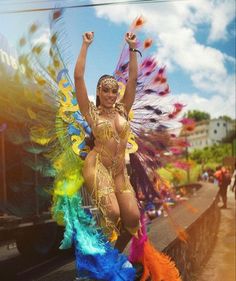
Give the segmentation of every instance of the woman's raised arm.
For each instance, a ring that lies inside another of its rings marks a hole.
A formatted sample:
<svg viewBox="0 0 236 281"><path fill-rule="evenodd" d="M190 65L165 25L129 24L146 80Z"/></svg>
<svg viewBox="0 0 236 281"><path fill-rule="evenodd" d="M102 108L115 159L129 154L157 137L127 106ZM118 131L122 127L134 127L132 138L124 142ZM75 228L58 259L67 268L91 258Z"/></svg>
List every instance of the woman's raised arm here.
<svg viewBox="0 0 236 281"><path fill-rule="evenodd" d="M75 66L74 75L76 94L76 95L80 110L85 117L87 112L88 114L89 105L89 101L86 87L84 78L85 66L86 62L87 52L89 46L92 42L94 37L94 33L92 32L87 32L83 34L83 41L79 55Z"/></svg>
<svg viewBox="0 0 236 281"><path fill-rule="evenodd" d="M129 66L129 74L127 83L123 99L122 100L125 106L127 113L129 112L131 108L135 98L136 89L138 72L137 56L136 43L136 36L135 34L130 32L131 33L126 33L125 39L129 46L130 53Z"/></svg>

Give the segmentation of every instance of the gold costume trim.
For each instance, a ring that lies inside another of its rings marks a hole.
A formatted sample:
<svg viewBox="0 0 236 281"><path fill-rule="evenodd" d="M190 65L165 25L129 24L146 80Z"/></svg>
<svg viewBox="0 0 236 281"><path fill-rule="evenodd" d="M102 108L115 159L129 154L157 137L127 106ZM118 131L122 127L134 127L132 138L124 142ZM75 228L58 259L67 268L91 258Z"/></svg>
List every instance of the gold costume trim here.
<svg viewBox="0 0 236 281"><path fill-rule="evenodd" d="M99 154L97 154L96 157L95 171L94 188L92 196L95 200L95 202L94 202L100 211L102 215L101 221L101 225L103 228L105 233L110 237L114 236L114 231L118 237L120 232L118 226L118 224L120 220L120 218L117 219L117 222L113 222L108 216L109 208L111 208L112 203L110 198L109 195L114 193L115 187L111 174L102 163L99 158Z"/></svg>
<svg viewBox="0 0 236 281"><path fill-rule="evenodd" d="M120 190L116 190L116 189L112 175L113 173L111 169L106 168L100 160L100 155L99 152L96 156L95 172L94 185L94 189L92 195L93 201L94 199L94 203L98 208L102 215L101 222L101 226L103 227L105 234L109 237L114 237L114 231L117 237L120 233L120 219L119 217L115 223L110 219L108 214L110 209L112 206L112 202L109 196L111 194L117 193L117 192L121 193L125 192L126 193L134 193L133 188L129 181L128 174L125 168L125 183L124 188Z"/></svg>
<svg viewBox="0 0 236 281"><path fill-rule="evenodd" d="M110 194L119 193L130 193L134 194L134 191L129 179L125 164L125 149L121 152L119 151L121 139L128 139L130 132L130 126L128 120L123 126L119 134L115 129L114 129L110 120L105 120L99 116L100 112L98 108L91 102L89 104L89 114L92 120L91 126L95 139L95 145L97 141L100 146L95 146L93 150L96 151L94 187L92 195L94 202L102 214L101 223L105 233L111 239L115 239L120 233L121 224L120 223L120 217L114 222L109 216L109 211L112 210L112 202ZM121 189L117 190L114 181L114 177L123 172L125 180L124 185ZM127 114L123 103L118 103L114 106L116 111L127 120ZM107 150L105 147L106 141L109 141L112 137L116 143L115 153ZM132 228L125 228L133 235L137 235L139 226ZM107 157L111 163L108 167L103 165L103 157Z"/></svg>

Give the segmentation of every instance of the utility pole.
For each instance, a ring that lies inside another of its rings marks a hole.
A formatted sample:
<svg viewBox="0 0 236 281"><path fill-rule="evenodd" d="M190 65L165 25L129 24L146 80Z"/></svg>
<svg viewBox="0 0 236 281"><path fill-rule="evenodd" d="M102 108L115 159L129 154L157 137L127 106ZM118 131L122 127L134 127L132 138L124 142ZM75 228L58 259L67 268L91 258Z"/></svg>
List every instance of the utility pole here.
<svg viewBox="0 0 236 281"><path fill-rule="evenodd" d="M194 130L195 128L195 121L193 119L189 118L183 118L181 121L182 125L183 123L183 129L182 127L183 133L183 135L185 139L186 144L185 149L185 156L187 164L187 182L189 185L190 181L190 176L189 159L188 141L188 132L190 132Z"/></svg>
<svg viewBox="0 0 236 281"><path fill-rule="evenodd" d="M189 152L188 147L186 144L186 149L185 151L186 155L187 169L187 184L191 183L190 182L190 176L189 161ZM187 135L187 131L185 129L185 142L188 143Z"/></svg>
<svg viewBox="0 0 236 281"><path fill-rule="evenodd" d="M35 170L34 174L35 178L35 185L34 189L35 195L35 206L36 216L39 217L39 204L38 189L39 180L38 176L39 177L38 173L37 168L38 157L37 154L34 154L34 158Z"/></svg>

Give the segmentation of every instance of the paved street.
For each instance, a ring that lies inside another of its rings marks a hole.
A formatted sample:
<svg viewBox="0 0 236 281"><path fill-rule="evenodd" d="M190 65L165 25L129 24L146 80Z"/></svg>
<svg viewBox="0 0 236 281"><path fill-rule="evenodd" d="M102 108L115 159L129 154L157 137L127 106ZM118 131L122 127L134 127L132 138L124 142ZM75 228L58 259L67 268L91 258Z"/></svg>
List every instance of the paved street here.
<svg viewBox="0 0 236 281"><path fill-rule="evenodd" d="M229 189L228 194L228 209L221 209L221 217L219 229L215 246L211 255L208 261L196 281L236 281L235 263L236 265L235 246L235 205L234 194Z"/></svg>

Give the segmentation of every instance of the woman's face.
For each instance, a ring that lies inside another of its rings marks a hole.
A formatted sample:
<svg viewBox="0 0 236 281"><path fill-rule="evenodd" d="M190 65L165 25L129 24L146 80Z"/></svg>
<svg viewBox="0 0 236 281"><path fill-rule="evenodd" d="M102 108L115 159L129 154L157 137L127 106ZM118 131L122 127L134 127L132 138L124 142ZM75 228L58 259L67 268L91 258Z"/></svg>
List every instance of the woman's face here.
<svg viewBox="0 0 236 281"><path fill-rule="evenodd" d="M100 102L101 105L107 108L112 108L115 103L117 99L118 95L118 84L116 80L111 78L105 78L101 83L97 91L97 95L99 96Z"/></svg>

